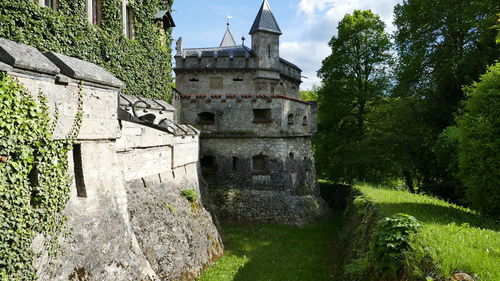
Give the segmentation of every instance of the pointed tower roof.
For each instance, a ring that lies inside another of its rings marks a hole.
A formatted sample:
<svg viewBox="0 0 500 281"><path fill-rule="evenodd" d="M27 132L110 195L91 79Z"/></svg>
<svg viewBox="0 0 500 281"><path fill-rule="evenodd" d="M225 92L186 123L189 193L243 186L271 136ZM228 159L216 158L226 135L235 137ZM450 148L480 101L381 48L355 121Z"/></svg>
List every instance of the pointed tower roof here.
<svg viewBox="0 0 500 281"><path fill-rule="evenodd" d="M227 23L227 29L221 42L220 47L227 47L236 46L236 43L232 34L229 27L231 26L229 25L231 24Z"/></svg>
<svg viewBox="0 0 500 281"><path fill-rule="evenodd" d="M281 35L282 33L272 12L269 4L267 0L264 0L255 20L249 33L252 34L257 31L261 30L279 34Z"/></svg>

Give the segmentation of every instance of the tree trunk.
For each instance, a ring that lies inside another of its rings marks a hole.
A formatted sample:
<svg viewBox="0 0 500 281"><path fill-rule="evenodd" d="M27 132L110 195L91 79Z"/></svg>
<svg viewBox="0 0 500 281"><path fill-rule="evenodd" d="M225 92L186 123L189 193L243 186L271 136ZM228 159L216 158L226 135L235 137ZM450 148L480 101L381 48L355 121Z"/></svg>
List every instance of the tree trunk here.
<svg viewBox="0 0 500 281"><path fill-rule="evenodd" d="M412 178L410 172L411 171L405 170L404 169L403 173L405 180L405 182L408 187L410 191L410 192L415 193L415 191Z"/></svg>

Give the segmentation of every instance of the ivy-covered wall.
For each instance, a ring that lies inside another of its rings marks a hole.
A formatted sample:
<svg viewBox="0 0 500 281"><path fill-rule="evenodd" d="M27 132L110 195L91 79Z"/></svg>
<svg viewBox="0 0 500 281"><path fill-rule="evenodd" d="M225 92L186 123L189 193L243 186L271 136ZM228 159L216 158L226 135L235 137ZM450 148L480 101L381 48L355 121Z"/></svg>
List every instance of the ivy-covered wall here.
<svg viewBox="0 0 500 281"><path fill-rule="evenodd" d="M123 36L123 26L121 13L122 7L122 0L102 0L102 23L98 26L90 24L87 19L86 8L86 0L58 0L58 10L40 6L32 0L0 0L0 37L36 47L42 52L49 51L57 52L95 63L101 66L126 83L127 88L125 92L132 95L168 100L171 95L172 72L171 61L171 35L169 30L165 33L153 19L155 14L161 10L170 10L172 1L162 0L128 0L133 11L135 39L131 40Z"/></svg>
<svg viewBox="0 0 500 281"><path fill-rule="evenodd" d="M78 135L82 119L83 109L83 101L80 90L79 97L79 106L72 129L64 140L54 140L53 133L54 125L57 120L57 115L51 120L48 107L48 103L42 92L39 96L39 102L35 101L32 96L16 79L4 73L0 73L0 280L32 280L36 278L32 265L35 253L30 247L34 237L38 232L48 238L45 247L51 256L57 253L57 238L63 228L65 218L60 215L69 198L69 191L72 180L68 174L68 152L72 147L73 141Z"/></svg>

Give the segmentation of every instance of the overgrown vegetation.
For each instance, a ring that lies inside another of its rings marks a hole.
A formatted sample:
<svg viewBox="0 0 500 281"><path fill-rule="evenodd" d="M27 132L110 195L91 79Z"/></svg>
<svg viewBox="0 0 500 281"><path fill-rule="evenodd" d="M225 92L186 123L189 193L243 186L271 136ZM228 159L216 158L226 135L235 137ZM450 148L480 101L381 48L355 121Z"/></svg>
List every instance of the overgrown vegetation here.
<svg viewBox="0 0 500 281"><path fill-rule="evenodd" d="M181 191L181 195L187 199L187 200L191 202L195 202L197 198L197 194L195 190L191 189L186 189Z"/></svg>
<svg viewBox="0 0 500 281"><path fill-rule="evenodd" d="M498 223L480 216L475 212L430 196L413 194L392 188L367 184L357 184L355 188L359 194L355 199L347 213L344 237L348 252L342 280L426 280L446 280L457 271L465 272L482 280L491 281L500 280L500 270L497 265L500 261L500 229ZM413 217L422 225L414 235L408 235L416 228L417 222L407 216L390 217L403 212ZM390 237L396 237L399 246L393 247L388 242ZM397 262L387 264L385 257L392 256L397 258L388 260ZM376 223L381 218L385 218L381 224ZM377 243L383 246L377 250Z"/></svg>
<svg viewBox="0 0 500 281"><path fill-rule="evenodd" d="M77 137L81 123L83 108L83 101L80 90L78 112L75 117L74 125L66 140L53 140L53 127L55 121L50 120L47 103L44 96L40 94L38 103L14 78L0 72L0 257L0 280L35 280L36 276L32 267L34 253L31 247L32 240L36 234L43 234L46 239L45 246L50 255L56 255L58 234L62 231L65 219L60 214L69 199L69 190L72 180L68 174L68 151L72 148L73 140Z"/></svg>
<svg viewBox="0 0 500 281"><path fill-rule="evenodd" d="M123 35L122 10L122 0L108 0L102 1L102 21L99 26L90 24L87 19L85 0L57 0L59 8L55 11L46 7L41 7L32 0L17 0L15 1L0 1L0 37L33 46L43 52L52 51L75 57L92 62L106 69L127 84L125 92L132 95L169 100L171 93L170 85L172 81L171 56L171 35L169 30L165 31L153 20L155 13L161 10L170 10L169 0L139 0L129 1L133 11L133 21L135 37L132 41Z"/></svg>
<svg viewBox="0 0 500 281"><path fill-rule="evenodd" d="M222 235L226 250L225 256L219 259L215 265L206 270L198 280L203 281L226 281L235 280L242 281L246 280L251 281L259 280L274 281L303 281L340 280L335 278L336 269L334 265L334 257L332 253L334 249L333 237L335 237L335 232L341 228L340 220L322 222L301 228L275 225L222 225Z"/></svg>
<svg viewBox="0 0 500 281"><path fill-rule="evenodd" d="M379 182L403 181L406 188L412 192L425 192L465 205L470 205L476 209L494 216L499 216L498 201L499 188L498 169L499 150L498 117L498 67L493 67L480 83L472 87L466 87L479 79L498 58L499 50L496 41L498 30L497 13L500 8L498 2L493 0L462 1L458 0L407 0L395 6L395 22L394 42L389 41L384 25L378 16L369 11L356 11L345 16L338 26L338 34L329 42L333 53L325 59L319 73L323 83L319 91L318 133L314 141L318 171L321 177L340 183L351 183L358 179ZM465 117L455 117L461 114L463 105Z"/></svg>

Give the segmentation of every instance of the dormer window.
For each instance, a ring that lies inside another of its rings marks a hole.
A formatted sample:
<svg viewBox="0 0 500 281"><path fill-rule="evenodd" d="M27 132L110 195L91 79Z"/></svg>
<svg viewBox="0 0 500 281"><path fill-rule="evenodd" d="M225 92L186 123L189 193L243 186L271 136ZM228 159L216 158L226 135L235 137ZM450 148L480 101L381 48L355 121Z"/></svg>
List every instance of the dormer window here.
<svg viewBox="0 0 500 281"><path fill-rule="evenodd" d="M90 23L94 25L99 25L101 24L102 16L101 12L102 10L102 0L87 0L86 2L87 16Z"/></svg>

